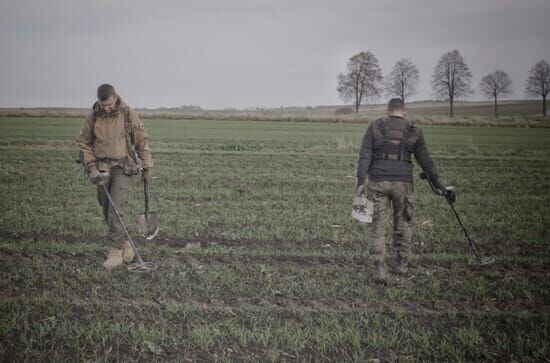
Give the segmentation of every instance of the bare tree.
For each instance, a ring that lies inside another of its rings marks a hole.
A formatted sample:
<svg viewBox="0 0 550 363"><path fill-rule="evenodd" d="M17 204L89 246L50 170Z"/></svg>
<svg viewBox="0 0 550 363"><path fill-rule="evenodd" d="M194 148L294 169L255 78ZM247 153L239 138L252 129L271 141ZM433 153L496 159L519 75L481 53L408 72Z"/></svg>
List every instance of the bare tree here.
<svg viewBox="0 0 550 363"><path fill-rule="evenodd" d="M338 73L338 85L337 89L342 100L348 101L353 99L354 103L355 112L358 113L359 108L363 100L379 96L382 88L381 84L382 80L381 70L378 64L377 58L370 52L366 51L357 54L351 57L347 63L347 74Z"/></svg>
<svg viewBox="0 0 550 363"><path fill-rule="evenodd" d="M543 60L532 67L529 73L526 84L526 94L530 96L542 96L542 108L543 116L546 116L546 97L550 90L550 67L548 63Z"/></svg>
<svg viewBox="0 0 550 363"><path fill-rule="evenodd" d="M431 83L435 94L438 98L448 99L450 104L450 117L453 117L453 106L454 100L472 93L474 93L470 86L472 75L467 65L458 50L453 50L453 51L445 53L439 61L434 70Z"/></svg>
<svg viewBox="0 0 550 363"><path fill-rule="evenodd" d="M500 69L495 72L488 74L481 79L480 85L481 91L486 95L494 98L494 118L498 117L497 104L497 97L502 94L503 95L510 93L511 80L508 74Z"/></svg>
<svg viewBox="0 0 550 363"><path fill-rule="evenodd" d="M416 86L419 80L419 72L416 66L408 59L403 58L396 63L391 73L387 76L385 85L386 93L390 96L399 96L405 103L405 99L416 93Z"/></svg>

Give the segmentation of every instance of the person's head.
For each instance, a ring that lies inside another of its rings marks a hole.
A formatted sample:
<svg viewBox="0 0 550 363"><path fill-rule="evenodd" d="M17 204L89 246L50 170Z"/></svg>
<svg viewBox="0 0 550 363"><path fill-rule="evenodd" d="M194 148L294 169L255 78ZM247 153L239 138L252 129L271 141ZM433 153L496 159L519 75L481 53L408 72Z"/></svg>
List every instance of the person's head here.
<svg viewBox="0 0 550 363"><path fill-rule="evenodd" d="M403 100L399 98L392 98L389 102L387 108L387 114L390 116L394 116L405 117L407 113Z"/></svg>
<svg viewBox="0 0 550 363"><path fill-rule="evenodd" d="M103 84L98 87L97 91L97 95L98 103L100 107L105 114L110 114L114 110L118 97L115 90L113 86L109 84Z"/></svg>

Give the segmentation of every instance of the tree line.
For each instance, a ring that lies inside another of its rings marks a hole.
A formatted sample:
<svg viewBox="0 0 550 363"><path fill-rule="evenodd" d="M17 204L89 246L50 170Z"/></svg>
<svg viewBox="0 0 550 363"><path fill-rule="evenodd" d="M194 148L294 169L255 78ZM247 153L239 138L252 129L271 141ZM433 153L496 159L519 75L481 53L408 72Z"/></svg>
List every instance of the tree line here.
<svg viewBox="0 0 550 363"><path fill-rule="evenodd" d="M355 112L359 111L360 106L368 100L377 98L384 92L389 96L398 96L404 101L414 94L419 80L419 72L416 66L410 60L405 58L398 60L392 70L387 76L383 77L377 58L370 51L364 51L352 56L347 63L347 72L338 74L338 84L337 91L344 102L353 101ZM437 99L449 100L449 115L453 117L453 105L455 100L469 95L474 92L471 86L472 75L467 64L458 50L454 50L443 54L435 67L431 79L432 88ZM546 98L550 88L550 65L543 60L536 64L530 69L526 83L525 93L529 96L542 97L542 114L546 116ZM507 72L499 69L482 77L479 86L481 92L494 100L494 116L498 118L497 98L511 92L511 86L512 82Z"/></svg>

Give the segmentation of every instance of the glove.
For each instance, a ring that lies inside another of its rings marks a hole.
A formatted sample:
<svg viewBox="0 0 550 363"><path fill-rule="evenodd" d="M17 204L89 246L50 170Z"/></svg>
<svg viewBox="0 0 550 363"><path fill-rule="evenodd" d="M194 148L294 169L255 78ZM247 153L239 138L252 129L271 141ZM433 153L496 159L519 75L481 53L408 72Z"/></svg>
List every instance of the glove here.
<svg viewBox="0 0 550 363"><path fill-rule="evenodd" d="M100 173L98 169L94 166L93 166L89 168L88 173L88 178L92 184L96 184L97 185L100 179Z"/></svg>
<svg viewBox="0 0 550 363"><path fill-rule="evenodd" d="M142 171L142 178L145 183L150 183L151 179L152 181L152 176L150 170L144 168Z"/></svg>
<svg viewBox="0 0 550 363"><path fill-rule="evenodd" d="M434 185L436 194L443 196L446 196L447 190L446 186L443 184L438 180L434 183Z"/></svg>
<svg viewBox="0 0 550 363"><path fill-rule="evenodd" d="M454 203L456 200L456 193L453 187L446 187L446 192L444 196L450 203Z"/></svg>

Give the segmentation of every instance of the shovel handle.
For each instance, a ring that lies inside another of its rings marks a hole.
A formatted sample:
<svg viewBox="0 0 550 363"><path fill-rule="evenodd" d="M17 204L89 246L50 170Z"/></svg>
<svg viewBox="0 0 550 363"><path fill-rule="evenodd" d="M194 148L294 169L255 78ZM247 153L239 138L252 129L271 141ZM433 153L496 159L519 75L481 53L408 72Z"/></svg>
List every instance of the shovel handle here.
<svg viewBox="0 0 550 363"><path fill-rule="evenodd" d="M148 189L148 182L145 180L143 181L144 185L144 190L145 208L145 214L147 215L149 211L149 206Z"/></svg>

